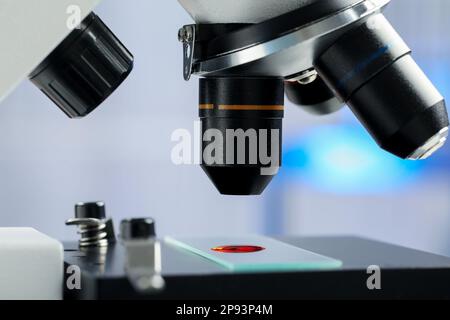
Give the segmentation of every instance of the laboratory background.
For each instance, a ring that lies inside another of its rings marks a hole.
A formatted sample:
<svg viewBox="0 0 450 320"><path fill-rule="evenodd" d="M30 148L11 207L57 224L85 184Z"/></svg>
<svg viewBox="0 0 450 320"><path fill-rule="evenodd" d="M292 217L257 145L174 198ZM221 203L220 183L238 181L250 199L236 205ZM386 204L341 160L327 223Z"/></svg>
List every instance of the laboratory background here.
<svg viewBox="0 0 450 320"><path fill-rule="evenodd" d="M193 21L175 0L166 1L130 0L125 7L122 0L106 0L95 10L135 56L134 71L123 85L100 107L84 120L70 120L30 83L26 81L2 103L0 110L0 227L30 226L61 240L77 239L76 230L65 226L64 221L73 216L73 205L79 201L105 200L108 214L117 222L126 217L149 216L156 218L158 235L234 235L251 234L317 236L352 235L370 238L450 256L450 143L426 162L409 162L398 159L380 149L347 109L326 117L312 116L288 102L284 122L283 169L261 197L233 197L220 195L198 165L177 165L172 162L171 153L176 143L170 140L174 130L185 129L194 133L194 123L198 120L197 81L184 82L182 72L182 49L177 39L178 28ZM414 57L446 98L450 100L450 18L450 0L393 0L385 13L412 49Z"/></svg>

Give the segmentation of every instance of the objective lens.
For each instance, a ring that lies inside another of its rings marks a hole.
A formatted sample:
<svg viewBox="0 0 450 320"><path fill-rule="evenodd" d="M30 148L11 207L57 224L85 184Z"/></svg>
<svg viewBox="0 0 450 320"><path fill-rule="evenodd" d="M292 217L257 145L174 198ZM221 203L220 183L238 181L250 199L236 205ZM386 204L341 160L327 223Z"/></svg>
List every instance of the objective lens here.
<svg viewBox="0 0 450 320"><path fill-rule="evenodd" d="M286 96L291 102L300 107L308 113L318 115L327 115L338 111L343 108L344 104L338 100L332 91L319 76L315 80L309 83L302 83L298 81L287 81L285 84Z"/></svg>
<svg viewBox="0 0 450 320"><path fill-rule="evenodd" d="M202 167L220 192L229 195L260 195L281 167L282 121L284 113L284 83L282 79L264 78L202 78L200 82L200 115L202 126L202 150L203 160Z"/></svg>
<svg viewBox="0 0 450 320"><path fill-rule="evenodd" d="M346 34L321 55L314 65L318 73L341 100L345 101L381 147L394 155L406 159L424 159L444 145L448 132L449 121L444 99L412 58L410 50L383 15L379 14L371 18L365 23Z"/></svg>
<svg viewBox="0 0 450 320"><path fill-rule="evenodd" d="M80 118L86 116L95 109L114 92L127 77L133 69L133 56L96 14L92 13L84 19L80 26L74 30L30 75L30 80L60 108L69 118Z"/></svg>

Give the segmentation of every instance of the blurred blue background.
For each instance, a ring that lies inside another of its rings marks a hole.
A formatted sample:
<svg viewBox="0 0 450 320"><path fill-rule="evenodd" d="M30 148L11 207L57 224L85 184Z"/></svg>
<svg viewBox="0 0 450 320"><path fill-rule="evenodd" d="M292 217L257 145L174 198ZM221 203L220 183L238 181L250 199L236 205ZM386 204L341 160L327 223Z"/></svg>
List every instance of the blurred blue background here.
<svg viewBox="0 0 450 320"><path fill-rule="evenodd" d="M177 38L178 27L192 21L176 1L106 0L96 11L136 56L135 70L128 80L106 103L87 119L74 121L66 118L53 104L28 82L24 82L0 107L0 226L31 226L60 239L75 239L75 230L64 227L64 220L73 215L73 204L80 201L103 200L107 202L108 211L118 222L121 218L133 216L154 216L157 220L160 234L195 234L199 235L260 233L282 235L359 235L443 254L450 255L450 144L431 159L420 163L401 161L380 150L348 110L326 117L311 116L288 103L285 121L284 168L262 197L226 197L219 195L200 168L196 166L177 166L171 163L171 133L178 128L193 130L193 121L197 119L197 81L184 82L182 78L182 53ZM415 58L445 96L450 99L450 43L448 39L450 4L449 0L393 0L386 14L414 51Z"/></svg>

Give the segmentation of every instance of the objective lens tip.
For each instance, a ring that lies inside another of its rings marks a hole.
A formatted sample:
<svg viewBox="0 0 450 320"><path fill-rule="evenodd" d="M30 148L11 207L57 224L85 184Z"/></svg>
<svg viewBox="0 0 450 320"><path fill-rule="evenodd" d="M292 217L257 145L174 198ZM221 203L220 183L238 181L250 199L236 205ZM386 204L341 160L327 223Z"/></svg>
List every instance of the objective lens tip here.
<svg viewBox="0 0 450 320"><path fill-rule="evenodd" d="M440 131L426 142L423 146L419 147L415 152L408 157L408 160L424 160L428 158L445 145L449 134L449 128L447 127Z"/></svg>

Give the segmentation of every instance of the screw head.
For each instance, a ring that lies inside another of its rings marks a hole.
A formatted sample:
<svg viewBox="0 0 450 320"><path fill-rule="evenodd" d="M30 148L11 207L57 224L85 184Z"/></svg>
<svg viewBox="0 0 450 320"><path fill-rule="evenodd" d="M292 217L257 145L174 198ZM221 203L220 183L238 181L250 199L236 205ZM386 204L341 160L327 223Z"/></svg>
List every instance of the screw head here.
<svg viewBox="0 0 450 320"><path fill-rule="evenodd" d="M154 220L150 218L140 218L136 219L127 219L122 221L120 229L121 233L120 235L123 240L143 240L156 237L155 224Z"/></svg>
<svg viewBox="0 0 450 320"><path fill-rule="evenodd" d="M75 207L75 217L79 219L90 218L98 219L101 220L106 218L105 206L104 202L99 201L97 202L81 202L76 204Z"/></svg>

